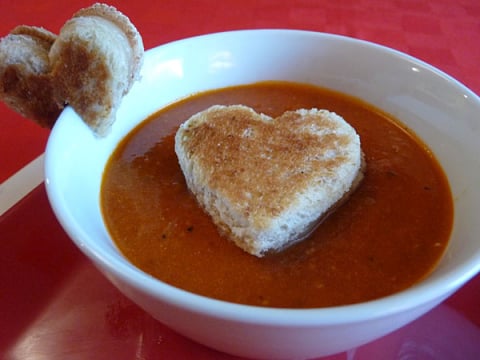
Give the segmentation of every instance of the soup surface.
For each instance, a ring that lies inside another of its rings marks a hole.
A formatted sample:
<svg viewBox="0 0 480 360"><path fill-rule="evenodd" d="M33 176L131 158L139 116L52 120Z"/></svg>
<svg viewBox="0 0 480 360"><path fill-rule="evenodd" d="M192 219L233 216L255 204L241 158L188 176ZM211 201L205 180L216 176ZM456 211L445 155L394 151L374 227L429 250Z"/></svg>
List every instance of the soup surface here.
<svg viewBox="0 0 480 360"><path fill-rule="evenodd" d="M137 127L122 141L112 155L105 169L101 192L102 210L107 227L114 241L126 258L143 271L179 288L214 298L251 305L297 308L321 307L348 304L370 300L391 294L410 286L431 271L443 253L449 238L453 220L453 205L447 180L439 165L426 147L410 132L386 114L358 100L339 93L311 86L280 82L263 82L254 84L215 90L194 95L159 111ZM344 117L359 133L367 164L366 175L361 185L346 203L326 219L308 239L279 253L260 258L248 254L220 235L208 216L199 207L187 188L174 151L174 136L178 126L192 115L214 104L243 104L274 117L288 110L317 107L334 111Z"/></svg>

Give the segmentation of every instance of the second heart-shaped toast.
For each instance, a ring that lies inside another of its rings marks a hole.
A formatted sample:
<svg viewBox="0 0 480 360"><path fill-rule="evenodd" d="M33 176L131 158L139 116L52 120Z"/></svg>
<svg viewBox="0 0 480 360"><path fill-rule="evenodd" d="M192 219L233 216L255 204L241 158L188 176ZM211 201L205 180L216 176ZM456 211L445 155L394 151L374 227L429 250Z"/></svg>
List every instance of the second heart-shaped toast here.
<svg viewBox="0 0 480 360"><path fill-rule="evenodd" d="M4 102L12 109L42 126L51 128L66 105L70 105L90 128L98 135L106 135L115 119L117 110L124 95L129 92L133 84L140 76L144 53L143 41L138 31L128 18L114 7L106 4L96 3L89 7L80 9L62 27L58 36L42 28L23 25L15 27L6 37L0 39L0 100Z"/></svg>
<svg viewBox="0 0 480 360"><path fill-rule="evenodd" d="M222 106L216 105L193 116L180 126L175 139L175 150L188 187L199 203L211 217L222 233L244 250L259 257L270 251L276 251L304 238L314 229L317 223L354 189L363 175L363 158L358 133L343 118L332 112L317 109L289 111L274 119L243 105Z"/></svg>
<svg viewBox="0 0 480 360"><path fill-rule="evenodd" d="M138 78L143 59L143 43L140 35L135 27L126 16L113 7L105 4L98 3L80 10L62 26L60 33L50 49L49 56L52 67L52 80L57 101L68 103L80 116L87 125L98 135L106 135L115 119L117 111L123 97Z"/></svg>

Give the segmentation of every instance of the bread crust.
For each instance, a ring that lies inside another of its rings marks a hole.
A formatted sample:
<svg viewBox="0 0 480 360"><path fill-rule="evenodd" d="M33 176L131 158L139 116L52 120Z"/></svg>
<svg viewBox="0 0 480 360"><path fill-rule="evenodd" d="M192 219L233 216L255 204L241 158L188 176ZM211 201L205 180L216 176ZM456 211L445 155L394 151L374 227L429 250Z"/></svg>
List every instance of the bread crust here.
<svg viewBox="0 0 480 360"><path fill-rule="evenodd" d="M178 130L175 140L175 150L188 186L200 204L212 218L222 233L247 252L260 257L270 251L277 251L304 238L325 215L348 196L361 179L363 158L359 138L354 129L339 116L328 111L315 109L290 111L275 119L257 113L250 108L240 105L227 106L214 106L191 117Z"/></svg>
<svg viewBox="0 0 480 360"><path fill-rule="evenodd" d="M56 39L57 35L41 27L30 26L24 25L19 25L12 30L9 34L18 35L25 35L30 37L36 40L43 47L48 51Z"/></svg>

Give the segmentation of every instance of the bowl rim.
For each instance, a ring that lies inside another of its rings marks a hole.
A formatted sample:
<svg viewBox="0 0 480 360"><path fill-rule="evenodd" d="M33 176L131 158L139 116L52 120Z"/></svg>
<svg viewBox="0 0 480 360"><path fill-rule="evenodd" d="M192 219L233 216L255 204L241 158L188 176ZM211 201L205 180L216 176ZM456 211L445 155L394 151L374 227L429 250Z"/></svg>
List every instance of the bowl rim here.
<svg viewBox="0 0 480 360"><path fill-rule="evenodd" d="M132 265L126 258L122 264L109 254L100 253L84 246L86 234L71 226L71 221L65 220L62 206L54 200L55 189L49 179L53 165L49 149L58 132L58 126L55 125L48 140L45 163L46 185L48 197L55 214L66 231L82 252L95 262L100 263L116 276L129 284L133 284L143 292L151 294L176 307L188 308L192 311L210 315L217 318L230 319L246 323L250 322L281 326L303 325L308 326L317 326L323 323L331 325L365 321L387 316L413 308L410 300L421 294L422 301L415 302L415 307L434 302L438 303L450 295L480 271L480 252L468 262L464 263L429 283L418 283L406 289L388 296L361 303L320 308L274 308L233 303L200 295L175 287L155 278ZM480 98L471 90L454 78L437 68L419 59L395 49L365 40L342 35L305 30L285 29L245 29L218 32L194 36L166 43L152 48L146 51L146 58L171 46L177 46L201 39L213 40L219 37L234 37L238 35L263 36L288 36L311 37L315 42L327 38L356 43L368 47L372 47L395 56L411 63L417 64L427 69L435 75L440 77L470 96L480 106Z"/></svg>

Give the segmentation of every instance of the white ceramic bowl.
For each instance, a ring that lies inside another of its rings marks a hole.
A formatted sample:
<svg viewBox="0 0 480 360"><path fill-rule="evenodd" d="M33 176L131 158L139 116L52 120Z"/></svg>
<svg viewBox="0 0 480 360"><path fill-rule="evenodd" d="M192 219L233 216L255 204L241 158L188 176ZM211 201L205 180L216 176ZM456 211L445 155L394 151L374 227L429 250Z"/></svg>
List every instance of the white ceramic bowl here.
<svg viewBox="0 0 480 360"><path fill-rule="evenodd" d="M161 46L147 52L141 80L124 99L111 133L105 138L96 138L69 107L63 112L51 133L46 152L46 184L49 198L56 215L73 241L122 292L159 320L182 334L208 346L236 355L259 358L305 358L326 355L347 350L378 338L412 321L441 302L480 270L479 220L480 206L480 120L480 99L457 81L429 65L399 52L367 42L328 34L283 30L254 30L214 34L188 39ZM183 291L156 280L134 267L119 254L105 228L99 209L99 196L101 176L107 159L121 138L137 124L159 108L189 94L203 90L269 79L287 80L321 85L359 97L396 116L428 143L440 161L448 175L454 197L455 215L453 234L445 255L433 273L416 285L395 295L356 305L318 309L277 309L246 306L214 300Z"/></svg>

